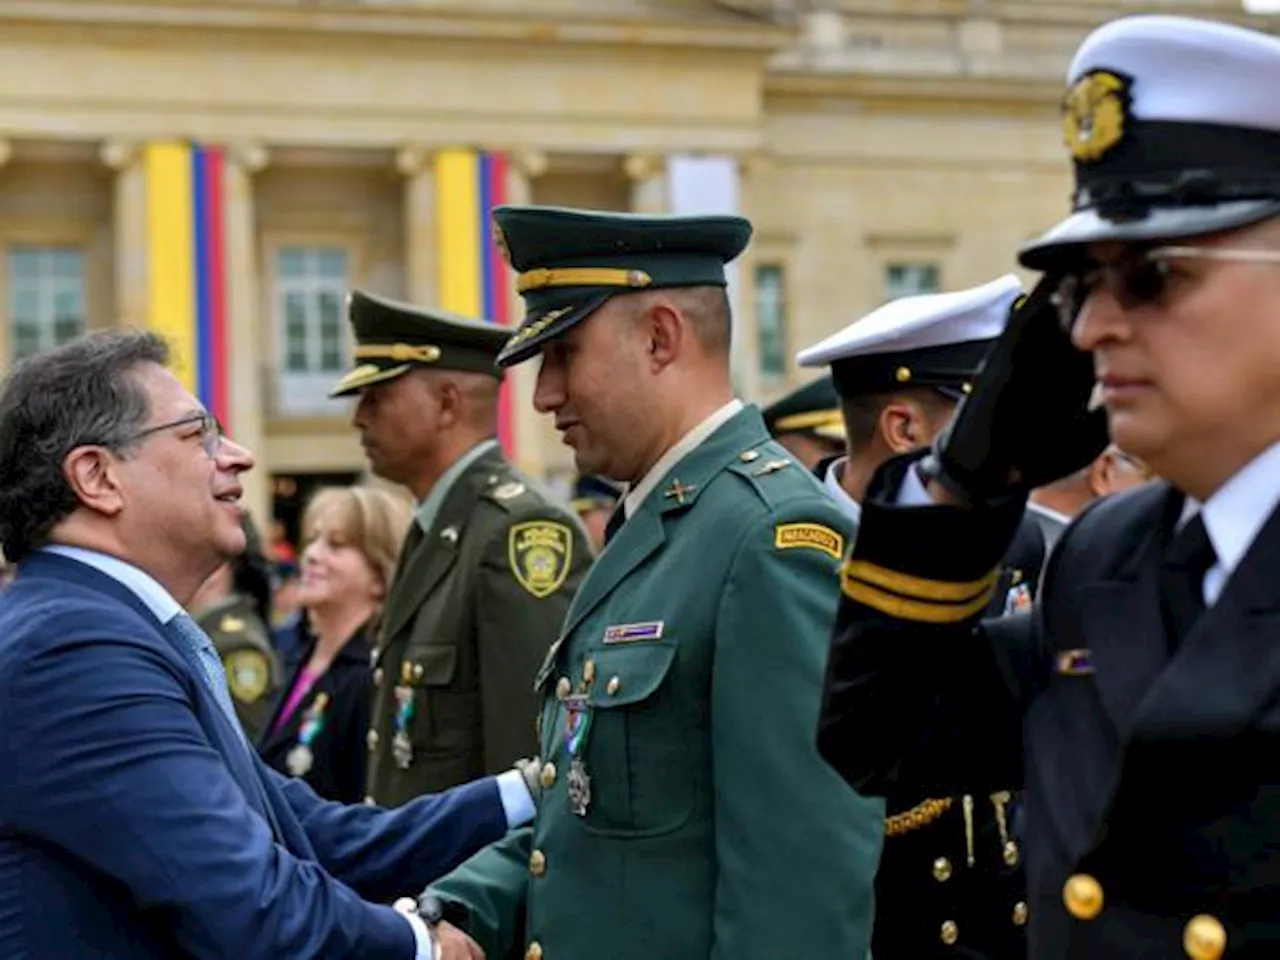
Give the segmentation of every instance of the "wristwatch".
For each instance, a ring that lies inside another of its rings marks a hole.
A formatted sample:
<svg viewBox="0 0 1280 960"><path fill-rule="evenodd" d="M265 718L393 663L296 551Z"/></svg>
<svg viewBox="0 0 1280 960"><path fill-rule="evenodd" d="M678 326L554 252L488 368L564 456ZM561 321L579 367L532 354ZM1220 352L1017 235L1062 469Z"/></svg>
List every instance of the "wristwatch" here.
<svg viewBox="0 0 1280 960"><path fill-rule="evenodd" d="M445 916L445 907L441 899L433 894L424 893L416 900L416 913L430 926L434 926L443 920Z"/></svg>

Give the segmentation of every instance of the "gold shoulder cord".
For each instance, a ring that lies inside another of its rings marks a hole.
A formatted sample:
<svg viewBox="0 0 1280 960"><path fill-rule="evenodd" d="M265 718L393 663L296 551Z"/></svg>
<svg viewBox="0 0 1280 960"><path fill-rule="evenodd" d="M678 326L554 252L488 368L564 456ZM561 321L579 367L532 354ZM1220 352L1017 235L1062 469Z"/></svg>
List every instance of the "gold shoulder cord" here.
<svg viewBox="0 0 1280 960"><path fill-rule="evenodd" d="M899 836L923 827L936 820L952 807L954 798L928 799L908 810L885 818L885 829L886 837Z"/></svg>

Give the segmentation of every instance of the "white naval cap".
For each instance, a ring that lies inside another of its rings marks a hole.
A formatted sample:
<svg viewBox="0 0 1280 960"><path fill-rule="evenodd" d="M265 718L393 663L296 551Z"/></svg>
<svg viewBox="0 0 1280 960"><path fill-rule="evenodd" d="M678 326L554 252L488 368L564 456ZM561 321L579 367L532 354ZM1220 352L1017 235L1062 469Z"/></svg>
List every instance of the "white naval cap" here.
<svg viewBox="0 0 1280 960"><path fill-rule="evenodd" d="M1086 244L1099 241L1150 241L1240 227L1280 213L1280 39L1238 26L1174 16L1149 15L1121 18L1096 29L1081 45L1069 69L1063 109L1064 142L1075 166L1074 213L1020 251L1020 262L1039 271L1080 259Z"/></svg>
<svg viewBox="0 0 1280 960"><path fill-rule="evenodd" d="M846 398L910 387L931 387L953 396L966 393L995 338L1003 331L1013 306L1023 292L1017 276L1009 274L980 286L948 293L902 297L888 303L817 344L798 353L796 362L805 367L831 366L837 393Z"/></svg>

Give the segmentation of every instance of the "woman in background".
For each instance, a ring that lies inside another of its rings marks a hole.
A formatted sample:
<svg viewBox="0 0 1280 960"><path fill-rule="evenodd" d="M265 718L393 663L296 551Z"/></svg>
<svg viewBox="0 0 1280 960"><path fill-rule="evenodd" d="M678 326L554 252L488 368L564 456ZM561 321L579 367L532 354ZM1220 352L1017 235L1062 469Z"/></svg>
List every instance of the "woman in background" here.
<svg viewBox="0 0 1280 960"><path fill-rule="evenodd" d="M304 779L321 797L346 803L358 802L364 793L371 686L370 658L381 608L411 516L407 504L383 489L366 486L321 488L303 513L300 598L303 614L298 623L297 651L286 667L287 680L259 749L264 761L282 773Z"/></svg>

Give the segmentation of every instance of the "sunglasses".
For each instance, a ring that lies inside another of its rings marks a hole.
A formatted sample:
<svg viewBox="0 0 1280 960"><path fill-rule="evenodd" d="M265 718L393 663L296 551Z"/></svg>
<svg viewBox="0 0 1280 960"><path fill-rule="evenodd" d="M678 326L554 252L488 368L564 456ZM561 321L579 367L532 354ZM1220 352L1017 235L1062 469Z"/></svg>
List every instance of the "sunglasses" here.
<svg viewBox="0 0 1280 960"><path fill-rule="evenodd" d="M1104 287L1124 310L1131 310L1160 303L1166 297L1169 284L1176 274L1171 262L1182 259L1280 264L1280 250L1240 249L1186 246L1164 246L1113 263L1093 265L1081 271L1064 276L1052 298L1063 330L1071 331L1087 298Z"/></svg>

